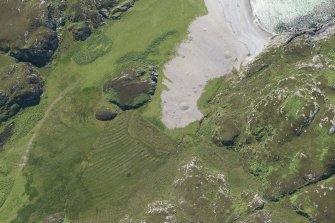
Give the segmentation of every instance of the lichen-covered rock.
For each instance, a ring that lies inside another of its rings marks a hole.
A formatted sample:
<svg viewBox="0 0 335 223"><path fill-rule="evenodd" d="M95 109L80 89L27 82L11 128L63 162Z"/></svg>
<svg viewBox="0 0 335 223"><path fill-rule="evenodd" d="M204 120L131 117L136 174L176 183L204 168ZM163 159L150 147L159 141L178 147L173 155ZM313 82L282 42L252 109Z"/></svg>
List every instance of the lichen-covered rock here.
<svg viewBox="0 0 335 223"><path fill-rule="evenodd" d="M47 217L47 218L44 219L43 223L63 223L65 219L65 215L61 213L59 213L52 215Z"/></svg>
<svg viewBox="0 0 335 223"><path fill-rule="evenodd" d="M255 194L252 200L248 203L248 207L251 211L260 210L264 208L264 200L259 194Z"/></svg>
<svg viewBox="0 0 335 223"><path fill-rule="evenodd" d="M177 222L176 213L176 208L170 201L166 200L161 200L163 201L156 201L149 204L148 205L145 212L148 217L147 218L146 222L150 223L159 222L171 223L175 223Z"/></svg>

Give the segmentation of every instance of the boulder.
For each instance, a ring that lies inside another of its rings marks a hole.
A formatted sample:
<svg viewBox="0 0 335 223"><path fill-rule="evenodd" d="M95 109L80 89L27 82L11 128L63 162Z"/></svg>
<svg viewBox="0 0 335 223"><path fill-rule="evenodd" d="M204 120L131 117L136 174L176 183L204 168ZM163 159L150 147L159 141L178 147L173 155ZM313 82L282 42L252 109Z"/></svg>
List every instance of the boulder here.
<svg viewBox="0 0 335 223"><path fill-rule="evenodd" d="M255 194L253 198L248 204L248 208L250 211L254 211L263 209L264 207L264 201L262 197L258 194Z"/></svg>
<svg viewBox="0 0 335 223"><path fill-rule="evenodd" d="M92 31L90 27L86 25L81 25L83 26L78 26L73 28L72 30L73 38L78 41L84 41L91 35Z"/></svg>
<svg viewBox="0 0 335 223"><path fill-rule="evenodd" d="M107 108L101 108L97 110L95 114L95 118L100 121L108 121L112 120L117 116L117 112L115 112Z"/></svg>

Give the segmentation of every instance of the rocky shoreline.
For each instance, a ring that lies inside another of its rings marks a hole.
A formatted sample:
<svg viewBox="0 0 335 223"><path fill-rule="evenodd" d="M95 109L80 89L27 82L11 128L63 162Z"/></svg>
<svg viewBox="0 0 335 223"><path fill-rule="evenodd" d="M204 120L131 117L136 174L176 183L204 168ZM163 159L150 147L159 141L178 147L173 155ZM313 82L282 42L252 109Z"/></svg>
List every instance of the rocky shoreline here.
<svg viewBox="0 0 335 223"><path fill-rule="evenodd" d="M163 91L161 96L163 112L162 113L162 122L169 128L181 128L203 117L198 108L197 102L203 92L206 82L214 78L220 77L229 74L233 68L237 68L251 60L264 49L268 42L270 35L260 28L254 21L249 0L227 1L210 1L205 1L208 11L208 15L198 18L190 25L188 39L181 43L177 51L177 56L165 65L165 74L166 78L163 82L168 90Z"/></svg>

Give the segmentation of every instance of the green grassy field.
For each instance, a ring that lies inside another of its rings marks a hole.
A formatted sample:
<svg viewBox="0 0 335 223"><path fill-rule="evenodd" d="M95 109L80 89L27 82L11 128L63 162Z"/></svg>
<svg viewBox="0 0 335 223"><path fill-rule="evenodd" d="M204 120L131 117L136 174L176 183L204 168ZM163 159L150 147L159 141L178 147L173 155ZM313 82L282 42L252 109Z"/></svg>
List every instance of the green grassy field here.
<svg viewBox="0 0 335 223"><path fill-rule="evenodd" d="M106 26L101 27L84 42L73 42L72 34L64 29L62 42L56 57L48 66L38 69L47 83L40 105L23 109L11 120L16 123L14 133L2 152L0 158L0 223L38 223L55 214L64 214L66 223L89 223L140 222L154 223L178 220L178 222L241 222L307 223L311 221L300 213L316 218L320 215L309 200L318 196L312 192L323 186L318 183L309 187L301 181L305 169L301 168L305 153L310 158L308 165L315 171L324 171L324 167L318 163L330 161L333 142L325 130L312 121L309 126L303 126L298 136L292 126L300 123L301 109L306 104L307 112L314 108L303 98L297 97L296 89L304 91L308 97L320 104L321 110L328 117L331 111L324 109L334 103L334 71L327 68L318 73L308 68L303 71L317 73L312 79L296 69L296 63L304 62L308 63L316 52L303 42L265 52L241 78L236 71L228 78L219 78L209 82L198 104L205 118L182 129L172 130L166 129L161 121L161 106L160 95L164 87L162 83L164 64L173 57L177 46L186 37L189 24L197 17L206 13L204 2L200 0L141 0L118 21L108 20ZM130 67L158 63L160 75L156 92L150 103L136 110L123 111L108 102L108 96L103 91L103 84ZM95 120L94 112L101 107L121 111L113 121L103 122ZM231 130L236 133L236 125L239 129L239 134L231 147L222 146L217 138ZM317 50L334 61L334 39L320 43ZM277 99L285 86L290 89L292 94L281 98L280 105L286 117L279 116ZM331 205L332 197L316 201L325 209ZM311 92L320 85L329 98L324 101L320 92ZM333 177L324 181L328 193L334 184ZM8 56L0 56L0 67L8 63ZM250 113L258 118L259 122L248 122ZM275 139L286 140L291 143L278 144ZM301 187L296 191L289 191L297 185ZM307 192L311 193L307 198L303 195ZM269 65L260 70L264 63ZM321 122L321 116L314 119ZM277 185L278 180L285 186Z"/></svg>
<svg viewBox="0 0 335 223"><path fill-rule="evenodd" d="M107 25L101 28L84 43L72 41L69 34L64 32L64 39L56 58L52 64L40 70L46 81L44 97L40 105L26 109L14 119L17 125L12 141L8 143L1 159L8 170L0 198L6 201L0 210L0 222L38 222L48 215L64 211L69 220L99 218L99 213L115 212L121 215L128 205L128 201L133 194L148 183L147 178L177 152L177 142L157 130L137 112L126 112L119 115L115 121L107 124L101 123L94 119L94 111L98 106L107 104L102 93L102 83L128 65L137 62L153 62L162 66L172 56L177 44L186 36L188 24L197 16L205 14L204 4L201 0L171 1L162 1L147 0L137 2L135 7L119 21L109 21ZM34 129L34 125L41 119L46 108L69 86L75 86L62 100L53 107L40 129ZM150 106L140 110L159 120L159 93L153 100L154 107ZM28 163L24 168L20 167L28 142L34 131L38 131L29 155ZM141 55L137 59L131 55ZM103 38L95 37L102 34Z"/></svg>

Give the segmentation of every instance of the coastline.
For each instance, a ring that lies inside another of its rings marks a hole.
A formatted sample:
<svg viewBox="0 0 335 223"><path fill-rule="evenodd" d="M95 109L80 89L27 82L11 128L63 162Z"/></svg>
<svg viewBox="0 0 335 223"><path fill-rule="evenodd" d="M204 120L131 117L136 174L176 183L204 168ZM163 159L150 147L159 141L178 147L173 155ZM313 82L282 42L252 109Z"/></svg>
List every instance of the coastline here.
<svg viewBox="0 0 335 223"><path fill-rule="evenodd" d="M193 122L201 119L203 116L198 107L197 102L204 90L205 85L209 80L229 74L234 67L239 69L242 64L244 65L249 62L263 50L269 42L272 35L262 29L256 24L254 15L251 4L249 0L204 0L209 14L198 18L189 26L189 34L187 39L180 44L177 50L177 55L168 62L164 68L165 78L163 82L167 89L163 91L161 95L162 103L162 120L166 127L171 129L184 127Z"/></svg>

